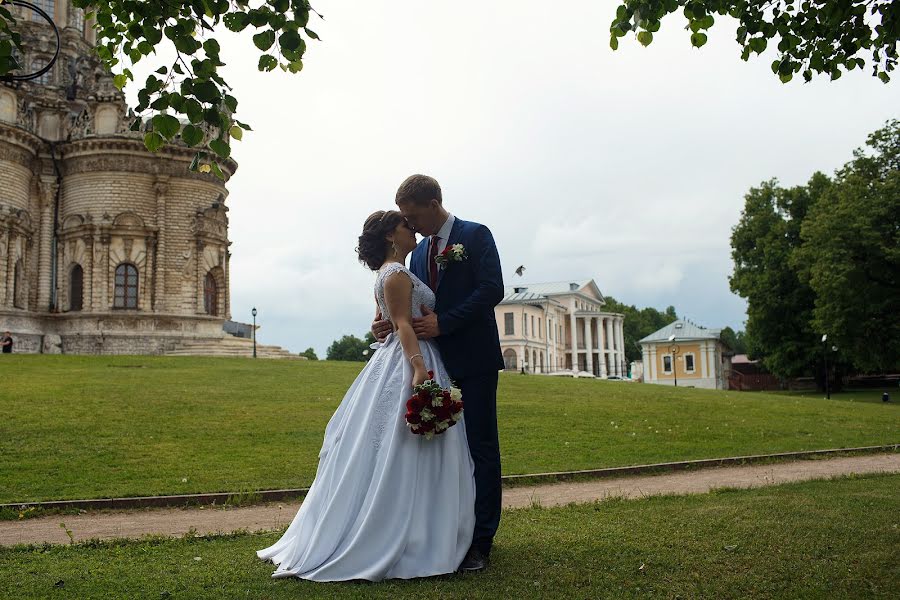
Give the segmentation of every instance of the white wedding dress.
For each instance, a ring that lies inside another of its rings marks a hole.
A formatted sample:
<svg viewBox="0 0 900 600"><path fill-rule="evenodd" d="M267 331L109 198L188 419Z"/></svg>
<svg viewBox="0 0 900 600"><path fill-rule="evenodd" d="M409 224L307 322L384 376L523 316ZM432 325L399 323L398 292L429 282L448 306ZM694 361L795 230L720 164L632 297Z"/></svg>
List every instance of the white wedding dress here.
<svg viewBox="0 0 900 600"><path fill-rule="evenodd" d="M256 553L261 559L270 559L278 566L272 577L298 577L314 581L371 580L424 577L453 572L464 558L473 537L475 492L472 461L467 444L464 420L430 440L410 432L405 422L406 400L412 395L412 370L397 336L391 333L353 383L326 428L315 479L291 525L277 543ZM390 263L377 273L375 287L376 299L385 319L391 318L384 299L384 282L389 275L411 277L413 316L421 316L420 304L434 309L434 293L400 263ZM443 388L451 384L434 341L419 341L421 354Z"/></svg>

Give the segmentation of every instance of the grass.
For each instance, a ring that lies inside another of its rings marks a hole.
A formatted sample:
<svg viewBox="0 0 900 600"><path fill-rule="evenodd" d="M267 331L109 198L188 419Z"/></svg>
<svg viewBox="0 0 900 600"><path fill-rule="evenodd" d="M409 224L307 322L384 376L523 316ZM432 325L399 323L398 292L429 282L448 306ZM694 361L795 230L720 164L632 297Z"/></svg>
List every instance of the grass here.
<svg viewBox="0 0 900 600"><path fill-rule="evenodd" d="M199 599L240 598L473 598L895 598L900 585L900 565L895 554L899 545L900 475L877 475L790 484L752 490L723 490L706 495L655 497L634 501L615 500L553 509L530 508L505 512L487 574L371 584L362 582L319 584L296 580L271 580L272 566L257 560L253 552L274 542L278 533L264 533L135 541L91 542L66 546L0 548L0 596L19 599L62 597L85 598L184 598Z"/></svg>
<svg viewBox="0 0 900 600"><path fill-rule="evenodd" d="M259 489L309 486L314 476L325 424L363 365L356 363L165 357L124 357L11 355L0 362L0 504L44 500L227 491L244 493ZM498 405L504 473L513 474L584 469L739 455L900 443L900 408L896 402L880 403L877 390L855 396L835 395L831 401L812 396L727 392L590 380L501 374Z"/></svg>

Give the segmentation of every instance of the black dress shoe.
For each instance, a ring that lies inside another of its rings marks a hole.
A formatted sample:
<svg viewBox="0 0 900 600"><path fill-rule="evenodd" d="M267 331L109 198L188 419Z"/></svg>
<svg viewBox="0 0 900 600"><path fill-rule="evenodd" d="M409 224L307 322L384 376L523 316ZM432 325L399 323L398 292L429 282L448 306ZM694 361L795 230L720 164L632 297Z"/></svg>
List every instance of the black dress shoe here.
<svg viewBox="0 0 900 600"><path fill-rule="evenodd" d="M458 569L461 572L476 572L484 570L489 565L489 558L476 548L470 548Z"/></svg>

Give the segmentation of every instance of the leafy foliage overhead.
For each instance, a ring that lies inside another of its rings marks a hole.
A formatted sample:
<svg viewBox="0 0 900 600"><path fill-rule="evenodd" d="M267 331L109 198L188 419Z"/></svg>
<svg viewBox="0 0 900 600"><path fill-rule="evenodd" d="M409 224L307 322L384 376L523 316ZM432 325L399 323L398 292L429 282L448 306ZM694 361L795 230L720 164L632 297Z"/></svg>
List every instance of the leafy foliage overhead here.
<svg viewBox="0 0 900 600"><path fill-rule="evenodd" d="M134 80L133 65L145 60L152 60L161 44L173 47L177 56L171 64L161 64L147 77L138 93L137 117L131 125L131 130L143 132L145 147L154 152L176 139L198 149L190 169L224 177L218 163L231 155L231 139L240 140L249 125L235 118L239 103L219 69L225 65L220 58L220 45L215 36L215 27L221 24L233 32L250 31L255 48L260 52L258 68L261 72L279 69L292 73L301 71L308 40L319 40L318 35L308 27L311 14L317 14L307 0L191 0L152 2L132 0L72 0L75 6L84 9L86 18L93 19L96 36L96 52L102 62L114 75L114 83L120 90ZM14 47L23 52L21 35L14 29L16 18L6 7L0 5L0 76L23 68L15 58Z"/></svg>
<svg viewBox="0 0 900 600"><path fill-rule="evenodd" d="M680 11L686 19L691 44L698 49L707 43L709 30L716 24L716 16L729 15L738 21L736 40L742 50L741 57L746 62L752 54L762 54L770 45L777 46L777 55L770 68L785 84L799 73L807 83L816 75L827 75L833 80L841 76L842 72L870 66L874 75L886 83L897 64L900 29L900 2L889 0L625 0L618 8L610 27L610 45L614 50L618 48L620 38L632 31L643 46L649 46L665 17Z"/></svg>

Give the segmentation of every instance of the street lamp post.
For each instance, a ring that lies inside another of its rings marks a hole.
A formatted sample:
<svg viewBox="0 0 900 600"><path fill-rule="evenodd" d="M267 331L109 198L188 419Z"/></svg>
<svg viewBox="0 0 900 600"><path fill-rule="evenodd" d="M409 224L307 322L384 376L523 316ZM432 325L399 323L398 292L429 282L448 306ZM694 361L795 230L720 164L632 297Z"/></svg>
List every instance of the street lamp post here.
<svg viewBox="0 0 900 600"><path fill-rule="evenodd" d="M822 336L823 349L824 365L824 380L826 395L826 399L830 399L830 390L828 372L828 364L827 333Z"/></svg>
<svg viewBox="0 0 900 600"><path fill-rule="evenodd" d="M256 317L258 313L256 308L254 306L251 312L253 319L253 328L252 332L253 346L253 358L257 358L256 337Z"/></svg>
<svg viewBox="0 0 900 600"><path fill-rule="evenodd" d="M669 348L669 351L672 356L672 370L674 378L674 386L677 387L677 375L676 356L680 349L678 345L673 343ZM674 343L675 339L675 335L674 334L669 337L669 341Z"/></svg>

